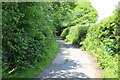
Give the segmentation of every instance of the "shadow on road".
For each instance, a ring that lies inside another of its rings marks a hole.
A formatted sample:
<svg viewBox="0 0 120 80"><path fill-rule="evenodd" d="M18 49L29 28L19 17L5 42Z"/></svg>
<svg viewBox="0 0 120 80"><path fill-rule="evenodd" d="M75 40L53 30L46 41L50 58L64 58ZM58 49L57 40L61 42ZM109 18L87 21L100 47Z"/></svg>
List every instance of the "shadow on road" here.
<svg viewBox="0 0 120 80"><path fill-rule="evenodd" d="M50 67L48 68L40 74L37 78L89 78L86 74L80 71L80 69L78 72L78 68L82 67L82 65L80 65L79 61L68 58L69 54L68 56L68 49L70 48L74 49L75 47L75 49L77 48L72 45L72 44L67 43L60 39L57 39L57 41L58 41L60 45L60 49L58 54L57 54L55 59L53 61Z"/></svg>

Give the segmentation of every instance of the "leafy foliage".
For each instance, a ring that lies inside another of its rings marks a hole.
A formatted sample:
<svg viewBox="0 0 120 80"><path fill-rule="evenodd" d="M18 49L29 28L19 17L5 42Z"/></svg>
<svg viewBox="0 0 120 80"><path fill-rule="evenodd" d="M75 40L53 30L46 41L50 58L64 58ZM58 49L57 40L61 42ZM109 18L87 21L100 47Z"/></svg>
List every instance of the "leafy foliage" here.
<svg viewBox="0 0 120 80"><path fill-rule="evenodd" d="M118 67L116 61L117 63L118 54L116 54L119 49L119 45L120 40L119 33L120 27L119 29L120 24L119 23L120 19L119 14L120 10L116 10L115 15L108 18L97 24L88 26L84 25L85 24L93 23L98 20L96 20L98 14L96 10L91 6L90 2L84 2L86 3L80 2L47 2L49 3L43 2L37 2L39 3L31 2L26 2L22 3L16 2L9 3L11 2L3 2L2 5L2 22L3 40L2 44L3 50L3 57L2 55L3 63L3 78L6 77L8 78L12 77L16 77L15 76L11 74L15 74L17 72L21 72L24 70L29 69L27 70L32 69L36 70L36 64L42 62L49 62L55 55L58 46L56 42L56 32L59 37L60 33L61 35L65 40L78 45L83 45L83 48L92 53L98 58L100 66L104 71L105 77L117 77ZM109 73L111 70L112 74L110 75ZM20 74L16 74L17 77Z"/></svg>
<svg viewBox="0 0 120 80"><path fill-rule="evenodd" d="M64 39L66 39L66 37L69 33L69 29L71 28L65 28L61 34L61 37Z"/></svg>
<svg viewBox="0 0 120 80"><path fill-rule="evenodd" d="M89 26L81 25L76 25L76 26L65 28L67 29L64 29L61 35L62 38L71 43L79 45L79 43L85 39L87 32L87 28L88 30Z"/></svg>
<svg viewBox="0 0 120 80"><path fill-rule="evenodd" d="M55 37L55 27L53 27L53 24L50 12L49 11L49 7L53 4L51 3L35 3L29 2L21 3L15 2L11 3L7 2L6 3L2 3L3 13L3 18L2 16L3 24L2 23L3 31L3 45L2 43L3 49L3 65L6 65L3 67L7 67L7 69L3 71L8 74L10 70L17 69L16 71L24 70L27 68L35 68L34 66L37 62L41 62L41 60L44 60L46 56L50 53L51 54L53 54L48 51L52 48L50 48L53 42L56 42Z"/></svg>
<svg viewBox="0 0 120 80"><path fill-rule="evenodd" d="M73 3L69 2L65 3L67 2L57 2L52 4L56 7L53 7L54 10L55 8L54 13L54 24L57 29L57 35L59 36L63 30L63 28L69 27L72 26L79 24L82 24L80 25L84 24L93 23L97 21L97 19L96 19L98 14L96 10L94 9L90 3L91 2L71 2Z"/></svg>
<svg viewBox="0 0 120 80"><path fill-rule="evenodd" d="M72 10L76 7L75 2L70 3L72 2L53 2L53 13L54 19L53 17L54 23L53 21L55 28L56 26L57 32L58 37L60 35L62 31L62 27L68 26L70 24L71 16L70 14Z"/></svg>
<svg viewBox="0 0 120 80"><path fill-rule="evenodd" d="M97 17L98 13L96 10L95 8L94 10L94 6L93 8L90 2L77 2L76 4L77 6L72 13L74 15L71 17L74 17L73 22L75 24L79 24L83 25L84 24L93 23L97 21Z"/></svg>
<svg viewBox="0 0 120 80"><path fill-rule="evenodd" d="M91 25L88 31L86 39L80 44L83 44L83 48L84 48L88 51L90 52L98 58L98 61L101 68L104 69L104 77L109 78L117 78L118 76L118 60L117 43L116 28L118 27L115 22L115 18L117 17L114 16L109 16L111 17L107 18L101 22L97 24ZM110 71L113 74L109 74Z"/></svg>

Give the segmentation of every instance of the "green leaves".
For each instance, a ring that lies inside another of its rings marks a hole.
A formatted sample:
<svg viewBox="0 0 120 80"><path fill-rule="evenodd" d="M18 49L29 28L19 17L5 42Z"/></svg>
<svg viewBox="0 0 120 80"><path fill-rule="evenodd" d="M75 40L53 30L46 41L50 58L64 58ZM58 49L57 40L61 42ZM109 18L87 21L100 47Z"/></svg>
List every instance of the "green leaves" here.
<svg viewBox="0 0 120 80"><path fill-rule="evenodd" d="M97 57L98 59L99 64L102 69L104 69L104 77L106 78L111 77L115 78L116 77L117 79L118 75L118 68L117 70L118 65L117 60L118 62L118 57L117 59L118 54L115 53L118 53L117 48L116 46L118 45L117 42L116 36L117 37L115 34L115 27L117 27L117 25L114 20L115 20L115 16L111 16L107 18L101 22L97 24L91 25L90 24L90 29L89 27L87 35L85 39L82 43L83 47L84 48L91 53ZM110 71L114 74L110 75L109 75L109 71ZM114 65L116 66L113 66Z"/></svg>
<svg viewBox="0 0 120 80"><path fill-rule="evenodd" d="M67 41L69 41L71 43L78 45L80 45L80 42L84 40L86 36L88 28L90 27L88 26L81 25L77 25L75 26L69 27L63 30L63 33L62 31L61 37Z"/></svg>
<svg viewBox="0 0 120 80"><path fill-rule="evenodd" d="M20 3L15 2L11 3L9 3L5 2L7 3L2 3L3 13L2 19L3 21L2 28L3 26L3 58L3 63L5 63L9 64L7 69L7 70L4 71L7 73L11 70L12 70L16 67L17 67L17 71L23 70L29 68L29 67L34 65L37 62L41 60L47 56L44 55L48 55L50 53L49 50L52 45L52 42L55 41L55 27L53 26L53 22L51 22L53 18L52 14L49 10L49 9L52 10L52 4L53 3L47 3L43 2L35 3L30 2ZM50 5L51 7L49 7Z"/></svg>
<svg viewBox="0 0 120 80"><path fill-rule="evenodd" d="M97 17L98 13L97 12L92 6L90 3L91 2L71 2L73 3L66 2L68 3L62 2L55 2L57 3L53 3L53 13L54 25L57 29L57 35L59 36L63 30L64 27L68 27L73 26L79 24L84 25L82 24L93 23L97 21Z"/></svg>
<svg viewBox="0 0 120 80"><path fill-rule="evenodd" d="M64 39L66 39L66 37L69 33L69 29L71 28L65 28L61 34L61 37Z"/></svg>
<svg viewBox="0 0 120 80"><path fill-rule="evenodd" d="M74 23L81 24L93 23L97 21L97 17L98 13L92 6L90 3L91 2L77 2L76 4L77 6L74 10L73 12L74 16Z"/></svg>

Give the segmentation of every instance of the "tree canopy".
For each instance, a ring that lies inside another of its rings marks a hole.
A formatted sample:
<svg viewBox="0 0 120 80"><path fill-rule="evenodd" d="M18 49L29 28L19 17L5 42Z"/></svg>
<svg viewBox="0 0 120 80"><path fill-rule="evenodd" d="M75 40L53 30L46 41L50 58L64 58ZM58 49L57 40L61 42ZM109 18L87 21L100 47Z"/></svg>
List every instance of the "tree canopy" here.
<svg viewBox="0 0 120 80"><path fill-rule="evenodd" d="M62 30L63 32L64 27L68 27L72 25L80 24L84 24L93 23L97 21L98 12L94 9L94 6L93 8L90 2L71 2L73 3L69 2L65 3L67 2L55 2L57 3L53 3L53 9L54 21L54 25L57 29L57 35L60 35L61 33Z"/></svg>

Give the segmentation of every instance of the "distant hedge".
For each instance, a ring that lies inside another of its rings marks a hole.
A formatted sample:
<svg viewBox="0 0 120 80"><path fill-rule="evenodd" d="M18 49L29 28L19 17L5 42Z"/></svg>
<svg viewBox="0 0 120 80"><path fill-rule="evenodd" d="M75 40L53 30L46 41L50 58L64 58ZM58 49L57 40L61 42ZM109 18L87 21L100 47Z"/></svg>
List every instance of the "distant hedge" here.
<svg viewBox="0 0 120 80"><path fill-rule="evenodd" d="M66 39L66 37L69 33L69 29L71 28L65 28L61 34L61 37L64 39Z"/></svg>
<svg viewBox="0 0 120 80"><path fill-rule="evenodd" d="M64 41L67 41L73 44L81 45L80 44L80 42L84 40L86 36L88 28L89 28L89 26L81 25L77 25L75 26L69 27L63 30L62 34L61 35L62 38L66 40Z"/></svg>

